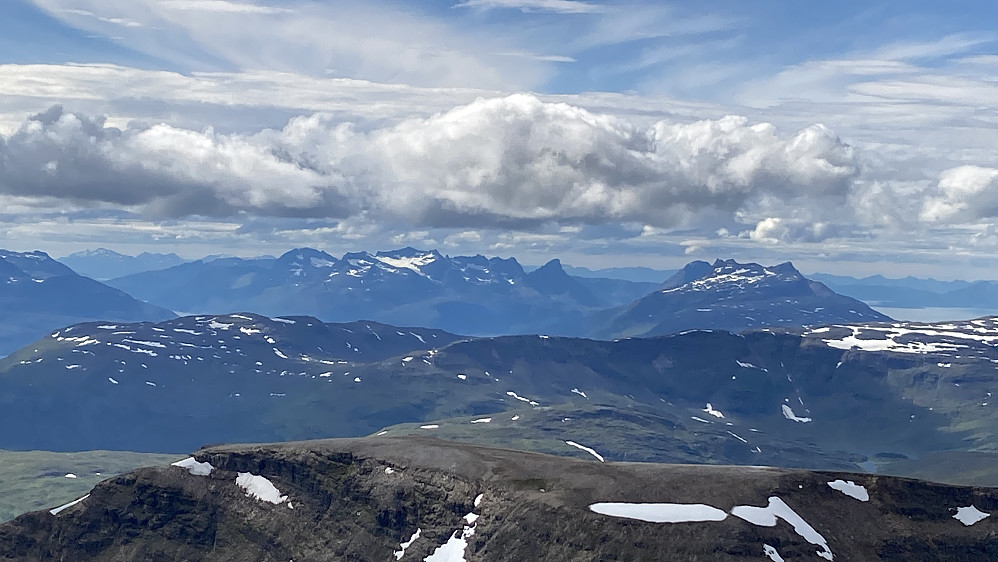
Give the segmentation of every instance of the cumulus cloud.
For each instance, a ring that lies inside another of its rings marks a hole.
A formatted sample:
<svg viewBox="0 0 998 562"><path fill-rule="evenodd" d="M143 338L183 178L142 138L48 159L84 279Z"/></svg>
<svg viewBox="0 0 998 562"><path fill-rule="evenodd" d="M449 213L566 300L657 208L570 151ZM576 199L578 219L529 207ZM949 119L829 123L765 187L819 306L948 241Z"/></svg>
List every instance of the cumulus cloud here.
<svg viewBox="0 0 998 562"><path fill-rule="evenodd" d="M920 215L923 220L930 222L969 222L998 216L998 169L972 165L965 165L943 171L935 190L925 201Z"/></svg>
<svg viewBox="0 0 998 562"><path fill-rule="evenodd" d="M135 208L157 217L180 217L194 215L224 216L246 211L266 215L300 215L339 216L345 213L344 202L337 192L326 188L330 177L280 159L263 146L242 137L217 135L209 129L199 132L159 125L142 129L122 130L107 126L105 120L69 113L57 106L43 113L32 116L14 133L0 142L0 191L12 195L59 198L85 204L109 204Z"/></svg>
<svg viewBox="0 0 998 562"><path fill-rule="evenodd" d="M414 227L536 227L546 224L599 224L630 221L660 227L691 226L700 217L729 222L743 216L781 216L774 211L803 208L828 199L845 204L860 168L855 152L824 126L816 125L785 137L771 125L734 117L688 123L660 122L644 129L619 118L560 103L547 103L527 94L476 101L427 118L416 118L364 131L327 113L294 118L282 130L266 130L250 135L221 135L210 129L195 131L164 125L118 129L99 119L67 112L58 107L30 118L0 145L3 157L2 192L13 195L59 197L75 201L126 205L155 216L232 215L343 217L365 213L375 220L396 220ZM825 204L810 213L819 215Z"/></svg>

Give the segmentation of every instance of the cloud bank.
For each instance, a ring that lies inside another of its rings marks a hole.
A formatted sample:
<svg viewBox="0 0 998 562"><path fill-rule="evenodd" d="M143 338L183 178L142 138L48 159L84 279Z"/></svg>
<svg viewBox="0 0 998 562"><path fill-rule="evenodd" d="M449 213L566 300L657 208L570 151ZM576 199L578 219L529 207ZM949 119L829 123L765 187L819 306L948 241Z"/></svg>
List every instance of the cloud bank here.
<svg viewBox="0 0 998 562"><path fill-rule="evenodd" d="M218 134L209 128L197 132L164 124L119 128L109 126L103 118L67 112L58 106L27 119L13 134L0 138L0 192L8 195L62 199L85 205L117 205L157 218L249 215L342 218L359 215L418 227L505 227L538 228L547 224L602 224L632 222L667 228L726 225L783 216L798 219L828 219L828 201L844 206L855 189L861 166L857 153L827 128L817 124L793 134L781 134L774 126L733 116L689 123L662 121L643 128L617 117L520 94L476 101L426 118L413 118L367 130L324 113L292 118L283 129L247 134Z"/></svg>

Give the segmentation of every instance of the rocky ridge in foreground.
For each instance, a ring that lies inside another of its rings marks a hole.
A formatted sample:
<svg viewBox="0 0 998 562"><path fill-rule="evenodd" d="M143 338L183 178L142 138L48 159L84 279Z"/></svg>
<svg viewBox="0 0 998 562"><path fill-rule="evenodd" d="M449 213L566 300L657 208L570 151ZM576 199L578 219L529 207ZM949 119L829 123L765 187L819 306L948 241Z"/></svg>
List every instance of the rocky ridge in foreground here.
<svg viewBox="0 0 998 562"><path fill-rule="evenodd" d="M101 483L83 500L62 508L24 515L0 527L0 560L276 560L697 560L994 560L998 555L998 519L988 515L998 510L998 489L948 486L895 477L767 468L613 463L572 459L412 437L401 439L378 437L251 446L241 445L204 448L179 466L145 468Z"/></svg>

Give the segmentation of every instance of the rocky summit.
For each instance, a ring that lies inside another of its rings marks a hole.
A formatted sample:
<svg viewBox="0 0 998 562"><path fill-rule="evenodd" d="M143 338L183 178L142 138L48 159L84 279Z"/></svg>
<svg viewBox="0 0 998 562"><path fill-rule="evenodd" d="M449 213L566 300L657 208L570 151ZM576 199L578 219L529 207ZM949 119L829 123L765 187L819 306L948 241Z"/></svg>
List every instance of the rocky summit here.
<svg viewBox="0 0 998 562"><path fill-rule="evenodd" d="M616 463L572 459L428 439L373 438L205 448L175 465L142 469L102 482L88 495L66 505L22 516L0 527L0 560L301 561L346 560L428 561L589 560L757 561L995 560L998 553L998 489L947 486L894 477L767 468Z"/></svg>

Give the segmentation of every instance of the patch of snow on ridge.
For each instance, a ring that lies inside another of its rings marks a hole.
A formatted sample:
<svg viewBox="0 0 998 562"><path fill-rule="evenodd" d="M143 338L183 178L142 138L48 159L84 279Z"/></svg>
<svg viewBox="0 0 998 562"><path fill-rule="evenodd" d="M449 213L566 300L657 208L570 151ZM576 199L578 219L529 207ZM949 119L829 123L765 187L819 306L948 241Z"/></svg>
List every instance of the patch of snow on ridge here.
<svg viewBox="0 0 998 562"><path fill-rule="evenodd" d="M571 392L579 395L583 397L584 398L588 399L588 397L585 392L578 389L579 388L574 388L570 390L572 391Z"/></svg>
<svg viewBox="0 0 998 562"><path fill-rule="evenodd" d="M736 506L731 510L731 514L755 525L769 527L775 527L778 519L782 519L791 525L796 533L813 545L819 546L822 550L816 551L817 555L828 560L833 560L834 556L823 536L814 529L779 497L774 496L769 498L768 506L764 507L746 506Z"/></svg>
<svg viewBox="0 0 998 562"><path fill-rule="evenodd" d="M239 472L236 480L236 484L245 491L247 495L263 501L277 505L283 503L288 500L288 496L282 496L274 484L267 478L259 475L255 475L247 472Z"/></svg>
<svg viewBox="0 0 998 562"><path fill-rule="evenodd" d="M814 421L809 417L800 417L796 416L794 412L790 406L784 404L780 407L782 407L782 411L785 418L799 423L808 423Z"/></svg>
<svg viewBox="0 0 998 562"><path fill-rule="evenodd" d="M863 502L869 501L869 495L867 490L863 486L855 484L853 481L845 481L838 479L827 483L828 486L848 496Z"/></svg>
<svg viewBox="0 0 998 562"><path fill-rule="evenodd" d="M715 417L724 419L723 413L719 411L714 409L710 403L706 403L706 408L701 410Z"/></svg>
<svg viewBox="0 0 998 562"><path fill-rule="evenodd" d="M409 269L421 275L426 276L419 268L435 261L437 257L432 253L425 254L408 257L395 258L384 256L377 256L376 259L392 267L400 269Z"/></svg>
<svg viewBox="0 0 998 562"><path fill-rule="evenodd" d="M958 520L966 526L970 526L990 516L991 514L979 510L974 506L973 505L966 507L961 507L957 508L957 513L952 517Z"/></svg>
<svg viewBox="0 0 998 562"><path fill-rule="evenodd" d="M424 425L420 426L420 429L438 429L440 425L436 424L426 424L428 425Z"/></svg>
<svg viewBox="0 0 998 562"><path fill-rule="evenodd" d="M593 512L608 516L638 520L656 523L675 523L690 522L723 521L727 516L726 512L711 506L703 504L647 503L630 503L606 502L590 504L589 509Z"/></svg>
<svg viewBox="0 0 998 562"><path fill-rule="evenodd" d="M511 391L509 391L505 394L517 400L528 403L533 406L539 406L538 402L522 397Z"/></svg>
<svg viewBox="0 0 998 562"><path fill-rule="evenodd" d="M56 508L49 510L50 514L57 515L64 510L76 505L85 500L91 495L87 493L87 495L68 503Z"/></svg>
<svg viewBox="0 0 998 562"><path fill-rule="evenodd" d="M473 420L469 423L476 424L485 423L489 423L493 420L490 416L489 418L484 418Z"/></svg>
<svg viewBox="0 0 998 562"><path fill-rule="evenodd" d="M199 462L193 457L188 457L186 459L172 463L171 466L175 466L187 469L190 474L200 476L209 476L214 468L210 463L204 462Z"/></svg>
<svg viewBox="0 0 998 562"><path fill-rule="evenodd" d="M564 441L568 445L577 448L588 453L592 455L596 458L601 462L605 462L604 457L591 448L585 446L580 444L573 441Z"/></svg>
<svg viewBox="0 0 998 562"><path fill-rule="evenodd" d="M847 350L854 347L866 351L882 351L919 354L947 352L969 347L973 343L994 347L998 346L998 332L993 329L974 325L900 323L890 326L871 325L867 326L837 325L833 328L851 330L851 335L821 340L830 347ZM862 333L868 335L875 333L883 337L876 339L862 339L858 336ZM807 332L806 335L830 332L831 328L827 327ZM946 338L951 341L938 341L938 338ZM906 338L905 342L897 341L901 338Z"/></svg>
<svg viewBox="0 0 998 562"><path fill-rule="evenodd" d="M219 330L228 330L234 323L223 323L219 322L215 319L212 319L208 325L209 328Z"/></svg>
<svg viewBox="0 0 998 562"><path fill-rule="evenodd" d="M400 543L400 551L393 551L393 554L396 560L401 560L405 553L406 549L410 546L419 538L421 533L421 529L417 528L416 532L412 535L408 541Z"/></svg>

